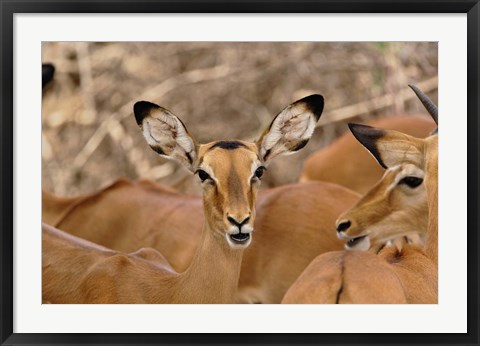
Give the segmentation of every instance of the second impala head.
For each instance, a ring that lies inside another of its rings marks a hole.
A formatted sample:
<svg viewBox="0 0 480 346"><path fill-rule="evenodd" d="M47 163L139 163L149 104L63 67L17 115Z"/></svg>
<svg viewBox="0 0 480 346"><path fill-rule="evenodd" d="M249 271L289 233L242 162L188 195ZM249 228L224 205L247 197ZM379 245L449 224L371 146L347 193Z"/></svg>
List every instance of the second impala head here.
<svg viewBox="0 0 480 346"><path fill-rule="evenodd" d="M250 245L255 217L255 204L261 179L270 161L277 156L294 152L304 147L312 135L316 124L323 110L323 97L319 95L310 95L288 106L276 116L256 142L236 140L216 141L205 144L198 144L190 134L180 119L164 108L146 101L137 102L134 107L135 118L151 148L161 156L179 161L198 177L203 189L203 198L206 223L209 229L216 236L224 238L232 249L242 249Z"/></svg>

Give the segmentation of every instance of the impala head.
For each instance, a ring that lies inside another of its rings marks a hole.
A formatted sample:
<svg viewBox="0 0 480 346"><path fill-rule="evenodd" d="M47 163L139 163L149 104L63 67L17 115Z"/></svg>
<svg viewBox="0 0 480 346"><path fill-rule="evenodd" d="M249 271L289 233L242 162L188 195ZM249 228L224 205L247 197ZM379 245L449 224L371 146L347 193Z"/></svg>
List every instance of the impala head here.
<svg viewBox="0 0 480 346"><path fill-rule="evenodd" d="M350 129L356 138L374 157L381 166L387 169L381 180L359 200L357 204L338 218L336 224L338 237L347 240L346 248L366 251L375 243L383 243L391 239L411 233L426 233L429 220L429 212L425 182L427 175L432 175L434 165L426 165L428 158L437 157L438 140L437 131L431 136L425 139L416 138L396 131L379 129L364 125L354 124L349 124ZM436 122L438 118L436 106L417 87L412 87Z"/></svg>
<svg viewBox="0 0 480 346"><path fill-rule="evenodd" d="M140 127L147 142L153 150L163 157L179 161L198 177L202 185L205 216L209 229L222 238L233 248L244 248L250 244L255 216L255 203L262 176L269 162L277 156L294 152L304 147L312 135L316 124L323 110L323 97L319 95L311 95L293 103L278 114L256 142L249 142L237 140L211 142L206 144L198 144L190 134L180 119L167 110L150 102L140 101L135 104L134 111L137 123Z"/></svg>
<svg viewBox="0 0 480 346"><path fill-rule="evenodd" d="M356 205L339 217L337 221L337 231L340 238L348 240L346 244L347 249L368 250L372 244L384 243L394 238L412 233L425 233L427 228L428 214L428 208L426 191L423 183L425 172L413 164L402 164L389 168L379 182L358 201Z"/></svg>

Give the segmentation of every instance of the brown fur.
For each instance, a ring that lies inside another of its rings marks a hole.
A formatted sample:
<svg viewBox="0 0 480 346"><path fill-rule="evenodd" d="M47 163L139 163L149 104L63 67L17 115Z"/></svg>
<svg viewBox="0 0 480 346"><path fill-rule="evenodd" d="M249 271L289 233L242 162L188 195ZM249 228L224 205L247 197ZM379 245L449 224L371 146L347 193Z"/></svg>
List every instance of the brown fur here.
<svg viewBox="0 0 480 346"><path fill-rule="evenodd" d="M155 264L152 268L141 265L136 259L141 253L137 252L135 257L117 252L106 256L104 250L100 251L89 246L78 247L75 240L70 251L65 251L69 244L57 244L46 236L42 262L45 287L43 299L55 303L219 303L232 303L236 292L244 248L232 248L227 242L225 233L229 226L227 216L249 212L255 203L259 182L252 182L251 187L248 191L241 189L241 174L235 177L231 176L232 167L249 178L252 165L257 156L257 148L254 143L230 153L218 148L207 152L203 148L211 145L207 144L198 149L204 166L214 172L218 180L216 184L204 183L204 212L206 216L203 223L199 245L191 262L186 270L179 275L168 263L163 261ZM64 264L63 260L71 258L77 262ZM98 193L92 198L84 198L83 200L94 200L100 197ZM135 292L131 292L137 284L141 286ZM77 277L71 277L70 271L76 273ZM163 194L172 195L167 189ZM56 296L59 291L66 294ZM113 218L118 221L119 213ZM95 212L103 214L102 209ZM161 259L162 255L153 257ZM126 186L121 182L118 186ZM95 233L95 225L91 229ZM128 195L127 199L135 196ZM64 212L61 219L66 217ZM75 202L74 207L80 205ZM143 204L138 208L144 208Z"/></svg>
<svg viewBox="0 0 480 346"><path fill-rule="evenodd" d="M365 304L406 303L407 301L401 281L391 269L389 265L373 254L366 252L351 252L341 251L327 253L318 257L312 262L288 291L282 302L288 304L304 303L309 304L348 304L352 303Z"/></svg>
<svg viewBox="0 0 480 346"><path fill-rule="evenodd" d="M368 191L382 176L384 171L381 167L372 160L369 154L353 136L350 132L345 134L326 147L309 156L305 161L303 170L301 174L300 181L309 181L316 180L332 182L346 187L362 194ZM384 118L376 119L366 123L372 126L400 131L415 137L424 138L435 128L434 122L424 115L400 115Z"/></svg>
<svg viewBox="0 0 480 346"><path fill-rule="evenodd" d="M236 300L242 302L279 303L285 292L311 260L323 252L343 249L343 242L335 236L335 220L341 212L353 205L359 199L356 194L336 185L322 182L313 182L283 186L259 193L252 245L244 251L238 292ZM204 219L201 203L201 198L180 194L148 181L123 182L96 194L94 198L83 197L71 200L75 208L62 204L63 208L69 212L62 222L54 226L78 236L103 245L121 252L131 252L143 246L151 247L161 252L176 270L180 272L186 269L191 261L200 239L201 225ZM53 204L56 199L50 200L48 193L43 195L44 199L49 199L48 203ZM59 205L56 209L60 215L66 214ZM44 223L49 221L44 217Z"/></svg>
<svg viewBox="0 0 480 346"><path fill-rule="evenodd" d="M424 236L427 230L428 218L428 206L424 182L415 188L408 187L404 184L398 184L401 179L407 176L412 176L413 172L418 176L422 173L411 165L402 164L387 170L381 180L376 184L350 209L341 214L336 223L348 221L351 225L341 233L343 238L349 239L367 235L374 253L389 240L399 241L407 236L417 240L408 242L423 246L422 238L418 235ZM401 248L406 241L400 241L397 247Z"/></svg>
<svg viewBox="0 0 480 346"><path fill-rule="evenodd" d="M94 249L90 246L78 246L72 238L70 251L65 251L68 242L53 242L50 237L45 237L46 244L43 253L43 272L46 287L43 300L66 303L83 302L108 302L215 303L234 303L240 273L243 251L249 246L255 218L255 204L260 183L259 171L275 156L297 149L296 142L306 143L311 136L316 123L323 109L323 96L311 95L292 104L279 113L257 142L232 141L220 143L198 144L188 132L181 120L164 108L147 101L140 101L134 104L134 115L147 143L159 154L182 163L202 180L204 221L198 247L187 269L179 275L169 264L162 261L154 265L153 273L138 262L137 257L145 255L149 258L164 259L151 251L141 251L132 256L115 253L106 255L104 249ZM50 212L44 217L59 223L64 222L68 213L78 208L82 201L74 201L70 207L63 199L59 208L52 207L56 212L66 207L58 218ZM119 236L118 225L109 227L110 233L105 236L111 239ZM64 267L63 259L78 257L78 267L73 263ZM170 202L179 202L169 191L165 191L169 198L167 208L171 206ZM116 210L113 220L120 220L123 215ZM128 195L118 202L122 204L135 196ZM99 199L100 195L96 193L93 198L84 198L83 201ZM137 227L127 227L126 232L136 232ZM147 215L146 221L151 223L155 215ZM69 294L55 298L56 291ZM146 209L143 199L137 209ZM131 292L136 284L141 286L137 292ZM181 218L192 218L192 214L184 214ZM86 214L82 224L93 215ZM104 209L95 209L96 212L103 215ZM72 267L77 276L72 278ZM95 233L96 226L88 230ZM46 207L54 203L45 202ZM134 280L132 286L127 285ZM171 216L172 211L165 216Z"/></svg>
<svg viewBox="0 0 480 346"><path fill-rule="evenodd" d="M131 252L143 247L148 246L157 249L167 257L174 268L179 271L184 271L190 263L200 238L202 224L204 220L201 197L180 194L166 187L143 180L135 181L120 180L107 188L92 194L73 198L62 198L43 192L42 197L42 221L79 237L121 252ZM159 228L165 232L157 232Z"/></svg>
<svg viewBox="0 0 480 346"><path fill-rule="evenodd" d="M424 248L410 245L405 245L400 252L394 247L386 247L377 255L361 252L347 252L332 254L324 254L316 258L287 292L283 301L285 303L325 303L325 297L331 297L336 292L340 292L337 302L356 303L374 302L391 303L399 303L403 302L419 304L438 304L438 196L438 136L429 137L423 140L416 139L389 131L386 136L378 139L381 157L394 165L401 163L405 156L403 152L394 150L396 145L411 140L412 145L416 146L421 151L414 157L408 157L409 162L415 162L425 170L425 181L428 203L428 224L426 232L426 243ZM333 267L327 268L325 264L334 262L338 264ZM382 297L387 300L377 301L377 297ZM339 288L339 277L343 278ZM332 280L337 283L332 286ZM400 299L403 295L404 301ZM343 261L338 260L343 257ZM353 261L345 260L349 258Z"/></svg>
<svg viewBox="0 0 480 346"><path fill-rule="evenodd" d="M279 303L290 286L313 259L320 254L325 252L342 249L344 244L336 237L335 230L334 217L339 215L343 211L358 200L358 196L353 192L334 184L318 182L314 182L306 184L294 184L275 188L260 196L254 235L254 240L250 248L245 251L239 285L238 300L244 302Z"/></svg>
<svg viewBox="0 0 480 346"><path fill-rule="evenodd" d="M143 249L131 254L123 254L70 235L47 225L42 224L42 300L51 303L101 303L106 304L123 303L232 303L231 293L237 288L226 280L222 280L210 272L220 274L233 269L231 261L216 261L224 252L213 244L208 245L209 241L203 243L204 251L194 265L205 266L207 270L197 270L193 267L183 274L176 274L164 257L154 249ZM241 253L237 251L236 257L241 257Z"/></svg>

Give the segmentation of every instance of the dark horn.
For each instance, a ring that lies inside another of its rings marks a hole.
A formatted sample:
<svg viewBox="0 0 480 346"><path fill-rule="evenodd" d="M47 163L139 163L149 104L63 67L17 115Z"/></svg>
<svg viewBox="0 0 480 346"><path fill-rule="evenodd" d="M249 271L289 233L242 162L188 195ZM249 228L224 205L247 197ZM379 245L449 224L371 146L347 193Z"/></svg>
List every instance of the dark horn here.
<svg viewBox="0 0 480 346"><path fill-rule="evenodd" d="M438 108L428 96L424 93L417 87L414 85L409 84L409 87L413 90L433 119L438 126Z"/></svg>

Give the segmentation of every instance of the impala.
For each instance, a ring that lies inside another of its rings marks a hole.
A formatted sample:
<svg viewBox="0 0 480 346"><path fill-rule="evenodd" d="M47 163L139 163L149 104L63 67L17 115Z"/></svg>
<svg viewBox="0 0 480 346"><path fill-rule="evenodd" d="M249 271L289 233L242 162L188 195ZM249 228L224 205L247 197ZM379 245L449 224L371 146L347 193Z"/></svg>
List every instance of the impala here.
<svg viewBox="0 0 480 346"><path fill-rule="evenodd" d="M306 160L300 178L300 182L309 181L326 181L339 184L362 194L366 193L383 175L383 169L370 159L369 155L350 133L346 133L326 147L312 154ZM435 123L427 117L423 115L398 115L396 116L386 117L373 120L367 123L371 126L399 131L413 136L423 138L429 135L435 127Z"/></svg>
<svg viewBox="0 0 480 346"><path fill-rule="evenodd" d="M425 187L428 209L428 217L425 235L425 246L406 245L400 250L394 247L386 247L376 255L369 253L345 251L328 253L316 258L288 291L284 298L283 303L437 303L438 299L438 173L438 136L435 134L425 139L421 139L391 130L383 130L362 125L354 125L350 127L355 136L369 151L384 168L414 166L415 177L423 181L412 179L417 189L422 183ZM412 87L435 121L437 124L437 108L417 87ZM405 176L401 173L403 168L396 168L398 179L390 184L393 190ZM373 204L371 208L378 208L381 204ZM345 231L349 228L345 225L340 227ZM365 223L364 227L368 230L369 225ZM340 225L348 221L340 221ZM406 230L411 226L407 223ZM375 229L377 233L382 230Z"/></svg>
<svg viewBox="0 0 480 346"><path fill-rule="evenodd" d="M64 231L92 242L120 252L132 252L143 247L155 248L165 256L176 271L182 272L189 266L200 240L204 216L201 197L181 194L166 186L157 184L146 180L134 181L120 179L103 189L88 195L67 198L55 196L43 191L42 196L42 221Z"/></svg>
<svg viewBox="0 0 480 346"><path fill-rule="evenodd" d="M164 186L147 181L136 182L120 180L105 189L90 195L72 198L61 198L43 193L43 221L77 236L122 252L131 252L146 246L159 250L177 271L184 271L190 263L199 243L202 223L204 219L200 198L178 193ZM283 186L259 192L255 224L255 240L244 252L237 297L237 302L279 303L288 288L315 257L322 253L343 248L343 242L335 236L335 219L358 200L358 195L340 186L323 182L310 182Z"/></svg>
<svg viewBox="0 0 480 346"><path fill-rule="evenodd" d="M426 191L423 182L425 173L415 165L410 163L404 163L387 169L382 179L349 210L341 214L336 222L337 226L338 237L347 241L345 245L348 250L361 250L365 251L370 249L374 252L378 252L388 241L393 241L401 236L409 239L405 242L412 242L409 238L417 238L416 243L423 244L423 237L426 232L428 223L428 207ZM366 127L351 124L350 127L353 133L364 131ZM398 242L397 247L401 248L404 243Z"/></svg>
<svg viewBox="0 0 480 346"><path fill-rule="evenodd" d="M278 114L256 142L236 141L218 141L205 144L197 144L180 119L167 110L152 103L143 101L137 102L134 107L135 118L148 144L160 155L180 162L199 177L203 190L203 207L205 216L198 248L188 268L182 273L176 273L162 255L155 256L154 271L144 271L145 278L139 284L145 285L133 300L138 303L233 303L235 298L244 250L250 245L255 217L255 202L261 178L269 162L278 155L294 152L305 146L313 133L315 125L323 110L323 96L311 95L292 104ZM77 302L114 303L131 302L129 292L133 286L123 284L121 278L135 282L136 277L127 274L136 267L130 255L123 255L103 249L85 251L87 259L83 259L81 254L74 274L62 266L62 262L68 254L61 258L62 251L48 251L48 244L43 244L47 250L43 251L43 300L53 302Z"/></svg>

